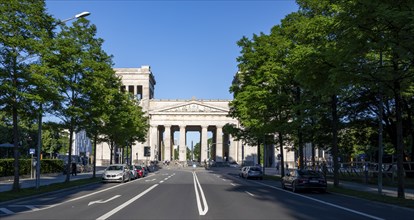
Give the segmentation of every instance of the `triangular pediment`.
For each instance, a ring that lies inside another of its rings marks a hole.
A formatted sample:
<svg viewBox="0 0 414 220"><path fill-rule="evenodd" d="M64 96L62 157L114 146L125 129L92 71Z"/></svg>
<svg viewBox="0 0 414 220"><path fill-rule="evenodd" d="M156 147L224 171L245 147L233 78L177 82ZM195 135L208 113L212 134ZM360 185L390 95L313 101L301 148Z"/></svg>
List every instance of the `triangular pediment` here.
<svg viewBox="0 0 414 220"><path fill-rule="evenodd" d="M227 113L228 111L229 110L218 107L208 105L196 102L189 102L191 103L180 104L182 105L171 106L158 110L158 112L192 112L197 113L195 112L203 113L201 112L212 113Z"/></svg>

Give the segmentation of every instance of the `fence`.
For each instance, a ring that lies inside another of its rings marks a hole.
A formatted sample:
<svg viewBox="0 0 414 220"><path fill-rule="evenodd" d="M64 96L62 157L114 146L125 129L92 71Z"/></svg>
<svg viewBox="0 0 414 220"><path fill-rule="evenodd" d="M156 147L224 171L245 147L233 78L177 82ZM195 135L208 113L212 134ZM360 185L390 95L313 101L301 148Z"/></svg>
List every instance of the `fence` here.
<svg viewBox="0 0 414 220"><path fill-rule="evenodd" d="M367 181L372 178L377 178L379 171L379 164L372 162L349 162L347 163L340 163L338 172L340 176L344 177L359 178L364 179ZM383 163L381 169L382 167L382 175L385 181L395 182L397 175L397 167L396 163ZM414 178L414 162L404 162L403 164L405 176L407 178ZM317 165L313 166L307 163L306 169L314 169L322 171L322 165ZM333 168L332 164L328 164L327 169L327 176L333 176Z"/></svg>

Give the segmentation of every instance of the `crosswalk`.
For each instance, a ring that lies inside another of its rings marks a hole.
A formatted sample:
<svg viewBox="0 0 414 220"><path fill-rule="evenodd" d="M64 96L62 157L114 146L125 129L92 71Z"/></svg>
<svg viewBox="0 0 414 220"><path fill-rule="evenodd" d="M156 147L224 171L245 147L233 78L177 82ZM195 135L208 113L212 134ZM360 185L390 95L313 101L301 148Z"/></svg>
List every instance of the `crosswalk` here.
<svg viewBox="0 0 414 220"><path fill-rule="evenodd" d="M26 205L25 205L8 205L4 207L0 207L0 217L3 216L10 215L23 212L36 211L46 208L47 206Z"/></svg>

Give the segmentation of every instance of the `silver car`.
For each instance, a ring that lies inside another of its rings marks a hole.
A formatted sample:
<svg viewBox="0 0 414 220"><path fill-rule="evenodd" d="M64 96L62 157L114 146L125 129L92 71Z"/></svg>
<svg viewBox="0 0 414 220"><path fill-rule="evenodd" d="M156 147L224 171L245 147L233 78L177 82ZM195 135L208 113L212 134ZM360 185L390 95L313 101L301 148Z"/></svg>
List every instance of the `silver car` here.
<svg viewBox="0 0 414 220"><path fill-rule="evenodd" d="M130 180L130 173L131 173L127 165L123 164L112 164L114 165L110 165L107 167L102 175L102 182L125 182Z"/></svg>
<svg viewBox="0 0 414 220"><path fill-rule="evenodd" d="M241 176L242 177L247 179L251 178L258 179L262 180L263 178L263 173L261 168L257 166L245 166L247 167L243 167L240 174Z"/></svg>

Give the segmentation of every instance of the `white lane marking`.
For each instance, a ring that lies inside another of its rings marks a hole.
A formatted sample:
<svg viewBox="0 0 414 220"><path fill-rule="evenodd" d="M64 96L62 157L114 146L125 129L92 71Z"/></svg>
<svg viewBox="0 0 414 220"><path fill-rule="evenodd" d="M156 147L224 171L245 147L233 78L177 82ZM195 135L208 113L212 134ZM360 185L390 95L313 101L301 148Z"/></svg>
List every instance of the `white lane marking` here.
<svg viewBox="0 0 414 220"><path fill-rule="evenodd" d="M6 214L14 214L14 212L6 208L0 208L0 211Z"/></svg>
<svg viewBox="0 0 414 220"><path fill-rule="evenodd" d="M29 209L31 210L29 211L35 211L42 210L32 205L8 205L8 207L25 207Z"/></svg>
<svg viewBox="0 0 414 220"><path fill-rule="evenodd" d="M254 194L251 193L247 191L245 191L247 194L253 197L254 197Z"/></svg>
<svg viewBox="0 0 414 220"><path fill-rule="evenodd" d="M108 188L93 192L93 193L88 194L78 197L76 197L72 199L62 202L47 206L47 207L40 208L36 211L49 209L66 203L67 203L79 200L85 198L86 198L93 195L103 192L119 187L123 186L127 184L133 183L135 183L130 181L125 183L124 183L113 186ZM27 211L19 212L20 213L32 212L35 210L31 210ZM0 211L4 211L2 210L0 209ZM6 208L5 210L7 210Z"/></svg>
<svg viewBox="0 0 414 220"><path fill-rule="evenodd" d="M156 179L153 179L149 180L145 180L145 182L149 182L156 181Z"/></svg>
<svg viewBox="0 0 414 220"><path fill-rule="evenodd" d="M361 212L351 209L344 207L331 203L320 200L310 197L295 193L288 191L285 190L278 187L273 186L258 182L255 183L272 188L289 193L290 193L297 196L305 198L330 206L340 209L356 214L364 216L370 218L378 220L383 220L385 219L376 216L370 215L366 213Z"/></svg>
<svg viewBox="0 0 414 220"><path fill-rule="evenodd" d="M117 195L113 196L113 197L103 201L102 200L98 200L89 202L88 206L89 206L96 203L105 203L117 198L121 196L122 195Z"/></svg>
<svg viewBox="0 0 414 220"><path fill-rule="evenodd" d="M40 209L35 207L36 206L31 205L27 205L26 207L34 211L38 211Z"/></svg>
<svg viewBox="0 0 414 220"><path fill-rule="evenodd" d="M98 218L96 219L103 220L104 220L108 218L124 208L136 200L143 196L147 193L151 191L153 189L159 185L157 184L155 184L143 192L136 196L132 198L126 202L118 206L109 212L105 214Z"/></svg>
<svg viewBox="0 0 414 220"><path fill-rule="evenodd" d="M233 183L229 183L233 186L238 186L238 184Z"/></svg>
<svg viewBox="0 0 414 220"><path fill-rule="evenodd" d="M193 178L195 191L196 195L197 205L199 213L199 215L205 215L208 211L208 205L204 195L203 189L202 189L196 174L193 170ZM200 199L200 195L198 194L201 194L202 200L204 201L202 201L204 205L204 209L203 211L202 205Z"/></svg>

